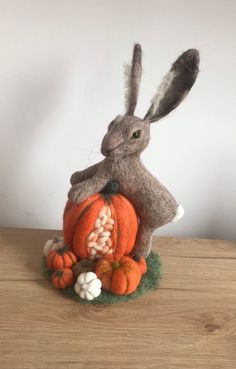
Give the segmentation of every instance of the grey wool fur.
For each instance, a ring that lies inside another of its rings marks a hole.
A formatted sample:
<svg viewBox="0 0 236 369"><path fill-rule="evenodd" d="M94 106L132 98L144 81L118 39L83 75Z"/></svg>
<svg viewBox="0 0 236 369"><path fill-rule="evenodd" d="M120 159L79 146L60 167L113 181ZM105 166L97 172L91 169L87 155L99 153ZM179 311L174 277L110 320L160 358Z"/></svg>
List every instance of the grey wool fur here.
<svg viewBox="0 0 236 369"><path fill-rule="evenodd" d="M129 115L133 115L137 104L139 89L140 84L141 80L142 70L142 53L141 46L137 43L134 47L132 63L132 65L129 71L129 73L127 81L126 102L127 114Z"/></svg>
<svg viewBox="0 0 236 369"><path fill-rule="evenodd" d="M93 194L101 191L110 180L117 180L119 184L119 192L130 200L134 206L140 220L139 228L132 256L138 258L149 255L151 248L151 237L155 229L163 225L174 221L180 211L180 207L172 195L144 166L140 158L140 154L148 145L150 138L150 124L160 119L176 108L187 95L195 81L199 70L199 54L197 50L191 48L185 52L175 61L170 71L165 77L151 103L149 110L143 119L135 116L134 113L137 101L142 68L141 63L141 46L137 43L134 48L127 100L127 111L125 115L119 115L108 125L108 131L102 140L101 151L106 159L82 171L74 173L71 178L71 188L68 195L69 199L76 203L80 203Z"/></svg>

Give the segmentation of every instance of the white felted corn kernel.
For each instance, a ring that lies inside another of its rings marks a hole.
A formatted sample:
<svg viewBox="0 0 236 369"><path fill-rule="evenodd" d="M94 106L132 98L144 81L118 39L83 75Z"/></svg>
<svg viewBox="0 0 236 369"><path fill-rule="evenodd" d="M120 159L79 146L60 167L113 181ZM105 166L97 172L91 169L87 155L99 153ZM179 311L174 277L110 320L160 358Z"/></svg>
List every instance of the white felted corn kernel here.
<svg viewBox="0 0 236 369"><path fill-rule="evenodd" d="M104 246L106 245L104 244L100 244L98 245L94 248L98 251L102 251Z"/></svg>
<svg viewBox="0 0 236 369"><path fill-rule="evenodd" d="M103 217L106 213L107 211L107 207L105 206L100 210L99 215L99 217Z"/></svg>
<svg viewBox="0 0 236 369"><path fill-rule="evenodd" d="M101 222L99 218L98 218L95 223L95 228L100 228L101 226Z"/></svg>
<svg viewBox="0 0 236 369"><path fill-rule="evenodd" d="M110 232L108 231L104 231L106 232L102 232L101 235L103 237L110 237Z"/></svg>
<svg viewBox="0 0 236 369"><path fill-rule="evenodd" d="M98 244L104 244L108 239L108 237L100 237L98 240Z"/></svg>
<svg viewBox="0 0 236 369"><path fill-rule="evenodd" d="M104 228L102 226L98 228L97 231L99 234L102 233L103 233Z"/></svg>
<svg viewBox="0 0 236 369"><path fill-rule="evenodd" d="M96 274L92 272L88 272L86 273L82 273L78 276L77 281L74 287L76 293L83 299L92 300L100 295L101 291L102 282L98 279Z"/></svg>
<svg viewBox="0 0 236 369"><path fill-rule="evenodd" d="M104 226L106 224L107 220L107 215L105 215L101 217L101 225Z"/></svg>
<svg viewBox="0 0 236 369"><path fill-rule="evenodd" d="M94 232L91 232L88 237L88 241L90 241L94 238L95 234Z"/></svg>
<svg viewBox="0 0 236 369"><path fill-rule="evenodd" d="M93 238L93 242L96 242L98 238L98 234L96 232Z"/></svg>
<svg viewBox="0 0 236 369"><path fill-rule="evenodd" d="M107 223L113 225L115 223L113 219L112 218L108 218L110 219L107 219Z"/></svg>
<svg viewBox="0 0 236 369"><path fill-rule="evenodd" d="M97 242L93 241L91 242L89 242L88 245L89 248L94 247L98 246L97 245Z"/></svg>
<svg viewBox="0 0 236 369"><path fill-rule="evenodd" d="M108 218L111 218L111 210L108 206L107 210L107 214Z"/></svg>

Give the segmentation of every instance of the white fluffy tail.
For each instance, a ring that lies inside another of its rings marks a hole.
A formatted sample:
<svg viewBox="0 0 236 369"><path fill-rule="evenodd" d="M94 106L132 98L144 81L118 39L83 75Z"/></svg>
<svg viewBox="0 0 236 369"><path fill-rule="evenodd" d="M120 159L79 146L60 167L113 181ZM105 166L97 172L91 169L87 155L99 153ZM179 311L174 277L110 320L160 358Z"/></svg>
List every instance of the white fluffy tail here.
<svg viewBox="0 0 236 369"><path fill-rule="evenodd" d="M171 223L175 223L177 222L183 217L184 213L184 209L182 205L178 205L177 209L176 214L174 217L173 219L172 217Z"/></svg>

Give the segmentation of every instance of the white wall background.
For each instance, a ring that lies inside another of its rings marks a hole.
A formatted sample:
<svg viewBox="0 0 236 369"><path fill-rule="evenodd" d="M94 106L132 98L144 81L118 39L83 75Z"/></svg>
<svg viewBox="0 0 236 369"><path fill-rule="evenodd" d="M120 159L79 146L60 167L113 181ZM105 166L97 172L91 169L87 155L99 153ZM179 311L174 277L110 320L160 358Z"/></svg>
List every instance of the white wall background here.
<svg viewBox="0 0 236 369"><path fill-rule="evenodd" d="M143 116L159 82L177 56L186 49L193 46L201 51L201 73L189 96L179 108L158 124L152 126L152 141L143 155L144 163L169 189L185 207L186 215L180 223L166 226L159 230L160 234L232 239L236 237L236 181L235 164L236 150L235 91L236 81L235 70L236 2L228 0L178 0L87 0L41 1L27 0L0 1L0 226L46 228L61 228L63 207L65 203L71 173L92 164L101 159L99 148L108 123L118 114L124 112L123 85L123 64L130 60L133 44L136 40L141 43L144 51L144 71L137 115Z"/></svg>

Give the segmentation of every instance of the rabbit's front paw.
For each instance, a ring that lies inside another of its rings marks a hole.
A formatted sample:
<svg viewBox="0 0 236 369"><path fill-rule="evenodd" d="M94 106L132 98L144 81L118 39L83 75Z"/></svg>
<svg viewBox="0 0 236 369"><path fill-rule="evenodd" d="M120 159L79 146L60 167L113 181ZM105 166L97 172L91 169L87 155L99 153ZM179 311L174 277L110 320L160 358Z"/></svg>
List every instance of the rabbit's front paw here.
<svg viewBox="0 0 236 369"><path fill-rule="evenodd" d="M72 186L73 186L79 182L82 175L82 172L80 171L76 171L78 172L73 173L70 179L70 182Z"/></svg>
<svg viewBox="0 0 236 369"><path fill-rule="evenodd" d="M74 187L73 185L68 193L68 199L73 202L76 203L82 202L80 200L82 189L80 185L74 185Z"/></svg>

